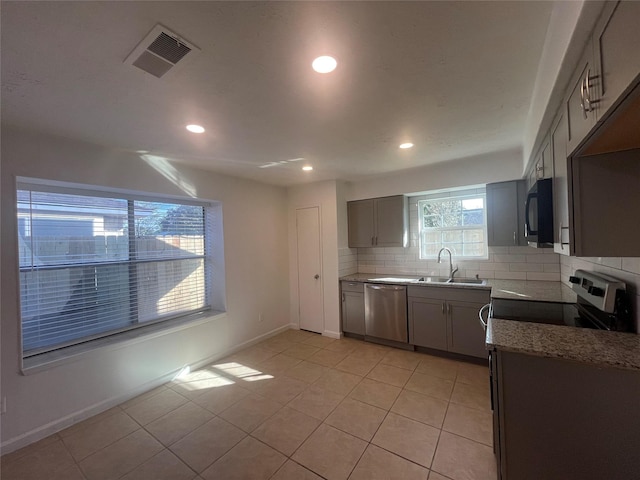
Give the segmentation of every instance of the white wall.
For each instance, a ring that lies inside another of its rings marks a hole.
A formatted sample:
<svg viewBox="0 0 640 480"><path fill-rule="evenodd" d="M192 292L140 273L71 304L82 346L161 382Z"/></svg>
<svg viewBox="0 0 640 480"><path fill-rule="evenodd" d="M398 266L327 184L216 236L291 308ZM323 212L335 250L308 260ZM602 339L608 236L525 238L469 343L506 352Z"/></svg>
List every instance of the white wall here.
<svg viewBox="0 0 640 480"><path fill-rule="evenodd" d="M337 183L333 181L325 181L288 188L289 234L290 298L290 316L293 326L299 326L299 310L297 273L298 269L297 258L296 229L296 208L319 206L321 217L322 273L324 316L324 328L323 335L339 338L340 334L339 297L339 289L338 232Z"/></svg>
<svg viewBox="0 0 640 480"><path fill-rule="evenodd" d="M423 167L405 170L383 177L375 177L350 183L346 196L346 200L354 200L402 194L415 193L445 188L473 185L518 179L522 177L522 170L521 166L522 152L519 148L484 155L434 164Z"/></svg>
<svg viewBox="0 0 640 480"><path fill-rule="evenodd" d="M51 433L74 421L152 386L184 366L216 358L237 347L289 324L289 292L287 234L287 194L285 189L175 165L163 164L164 176L134 154L2 127L1 226L2 243L1 315L2 393L7 399L7 413L2 416L2 441L5 452ZM97 351L79 361L64 364L45 371L26 376L20 374L18 303L18 286L16 257L15 176L33 177L173 195L186 196L178 183L201 198L222 201L225 250L227 314L169 335L139 341L120 348ZM257 322L261 312L264 320Z"/></svg>

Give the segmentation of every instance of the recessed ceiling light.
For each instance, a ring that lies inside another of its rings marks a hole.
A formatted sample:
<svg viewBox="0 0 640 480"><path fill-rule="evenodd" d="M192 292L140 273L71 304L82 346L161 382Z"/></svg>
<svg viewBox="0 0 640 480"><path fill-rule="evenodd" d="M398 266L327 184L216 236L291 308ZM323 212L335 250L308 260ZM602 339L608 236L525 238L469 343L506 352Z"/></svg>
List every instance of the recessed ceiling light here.
<svg viewBox="0 0 640 480"><path fill-rule="evenodd" d="M399 148L404 149L408 149L413 147L414 145L415 144L411 143L407 142L409 143L403 143L399 145Z"/></svg>
<svg viewBox="0 0 640 480"><path fill-rule="evenodd" d="M316 72L321 73L327 73L331 72L335 69L337 65L337 61L333 57L329 56L320 56L315 59L312 63L312 67Z"/></svg>
<svg viewBox="0 0 640 480"><path fill-rule="evenodd" d="M306 171L310 171L313 170L313 167L308 165L303 167L302 166L302 170Z"/></svg>
<svg viewBox="0 0 640 480"><path fill-rule="evenodd" d="M187 130L193 133L202 133L206 130L202 126L194 124L189 124L191 125L187 125L186 128Z"/></svg>

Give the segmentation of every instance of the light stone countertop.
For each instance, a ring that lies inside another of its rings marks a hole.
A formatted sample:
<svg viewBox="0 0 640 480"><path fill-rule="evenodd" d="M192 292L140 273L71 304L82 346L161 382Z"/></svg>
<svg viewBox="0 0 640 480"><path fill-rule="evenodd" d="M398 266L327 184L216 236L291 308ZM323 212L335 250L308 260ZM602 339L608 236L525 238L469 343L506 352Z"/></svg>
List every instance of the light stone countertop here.
<svg viewBox="0 0 640 480"><path fill-rule="evenodd" d="M423 276L414 275L361 273L357 273L341 277L340 281L396 284L403 285L454 288L480 289L485 290L491 289L491 298L497 298L545 302L576 303L576 295L572 290L561 282L545 281L501 280L487 279L485 285L467 284L454 284L423 282L415 282Z"/></svg>
<svg viewBox="0 0 640 480"><path fill-rule="evenodd" d="M561 282L545 281L502 280L488 280L488 285L492 286L492 292L491 297L503 299L561 303L577 303L576 295L571 288Z"/></svg>
<svg viewBox="0 0 640 480"><path fill-rule="evenodd" d="M487 348L533 355L550 358L556 358L570 360L602 367L612 367L635 370L640 370L640 336L633 333L614 332L574 327L553 325L489 318L487 329L486 342Z"/></svg>
<svg viewBox="0 0 640 480"><path fill-rule="evenodd" d="M640 336L632 333L614 332L582 328L489 318L487 329L486 342L487 349L495 349L545 357L563 359L606 367L640 370ZM424 282L413 283L422 276L409 275L365 274L360 273L343 276L340 280L359 282L384 283L453 288L490 289L492 298L543 302L576 303L576 295L569 287L560 282L509 280L487 280L486 285L470 285L440 284Z"/></svg>

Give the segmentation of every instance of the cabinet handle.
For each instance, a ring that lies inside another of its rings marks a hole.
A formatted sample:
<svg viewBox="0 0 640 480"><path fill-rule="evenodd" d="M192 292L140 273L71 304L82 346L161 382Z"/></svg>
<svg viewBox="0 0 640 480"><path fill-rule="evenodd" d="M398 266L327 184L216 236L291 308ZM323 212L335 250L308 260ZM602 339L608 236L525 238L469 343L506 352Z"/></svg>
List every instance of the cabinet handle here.
<svg viewBox="0 0 640 480"><path fill-rule="evenodd" d="M445 312L445 302L443 302L442 305L442 314L446 313Z"/></svg>
<svg viewBox="0 0 640 480"><path fill-rule="evenodd" d="M563 227L560 223L559 234L559 241L558 243L562 246L566 245L570 245L570 242L562 242L562 230L569 230L569 227Z"/></svg>
<svg viewBox="0 0 640 480"><path fill-rule="evenodd" d="M592 100L591 95L590 82L595 79L599 77L595 76L591 77L590 73L590 69L588 69L585 79L585 105L588 112L595 111L592 105L598 103L598 100Z"/></svg>
<svg viewBox="0 0 640 480"><path fill-rule="evenodd" d="M516 233L518 232L514 231L513 234L513 244L516 245Z"/></svg>
<svg viewBox="0 0 640 480"><path fill-rule="evenodd" d="M590 73L590 69L587 69L586 76L582 79L580 91L581 99L581 106L583 111L583 115L586 120L587 118L587 113L594 111L593 104L598 103L598 100L592 100L591 95L590 82L598 77L596 76L591 77Z"/></svg>
<svg viewBox="0 0 640 480"><path fill-rule="evenodd" d="M372 246L375 245L375 238L373 235L371 238L371 244Z"/></svg>
<svg viewBox="0 0 640 480"><path fill-rule="evenodd" d="M587 111L585 99L585 83L586 77L582 79L580 89L580 103L584 119L588 119L587 112Z"/></svg>
<svg viewBox="0 0 640 480"><path fill-rule="evenodd" d="M342 293L342 302L345 302L346 300L345 295L346 294Z"/></svg>

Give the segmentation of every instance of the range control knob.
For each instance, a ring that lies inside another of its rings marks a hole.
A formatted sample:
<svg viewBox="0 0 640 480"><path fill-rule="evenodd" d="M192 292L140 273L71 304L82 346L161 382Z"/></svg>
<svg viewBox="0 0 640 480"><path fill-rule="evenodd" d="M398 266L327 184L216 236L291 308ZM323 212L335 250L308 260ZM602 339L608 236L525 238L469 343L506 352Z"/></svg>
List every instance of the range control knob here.
<svg viewBox="0 0 640 480"><path fill-rule="evenodd" d="M604 291L603 289L598 287L590 286L588 289L588 293L594 296L604 297Z"/></svg>
<svg viewBox="0 0 640 480"><path fill-rule="evenodd" d="M573 284L579 284L580 282L580 278L575 276L570 276L569 278L569 282Z"/></svg>

